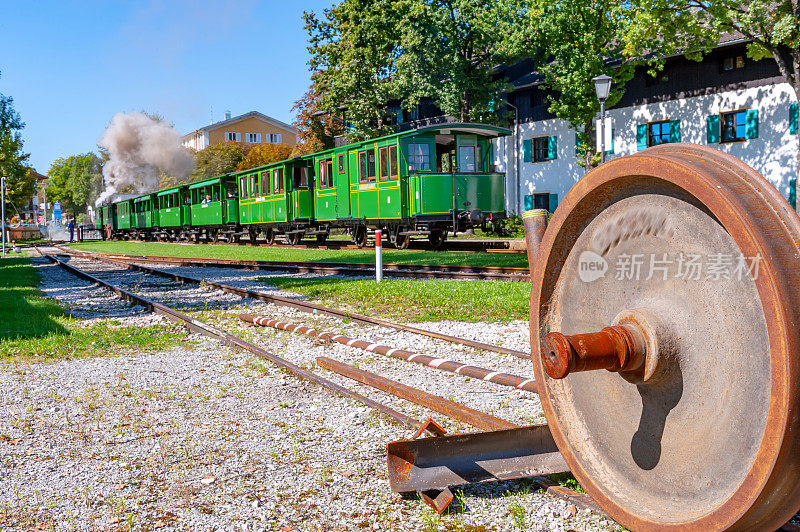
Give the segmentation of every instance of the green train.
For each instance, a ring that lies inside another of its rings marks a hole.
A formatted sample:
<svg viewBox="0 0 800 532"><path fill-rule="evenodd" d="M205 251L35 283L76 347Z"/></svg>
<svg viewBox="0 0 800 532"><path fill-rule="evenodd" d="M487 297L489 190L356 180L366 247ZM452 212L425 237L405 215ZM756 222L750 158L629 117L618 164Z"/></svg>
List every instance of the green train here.
<svg viewBox="0 0 800 532"><path fill-rule="evenodd" d="M366 244L369 232L380 228L397 248L407 248L412 236L427 237L435 248L443 245L449 231L462 232L470 228L491 226L496 229L505 217L504 173L495 172L491 139L511 133L504 128L474 123L448 123L414 129L179 186L102 206L95 211L95 226L104 228L106 238L140 238L148 240L199 240L237 242L245 234L252 243L262 237L270 244L281 234L293 245L305 237L315 237L318 242L323 243L333 229L346 229L353 242L361 248Z"/></svg>

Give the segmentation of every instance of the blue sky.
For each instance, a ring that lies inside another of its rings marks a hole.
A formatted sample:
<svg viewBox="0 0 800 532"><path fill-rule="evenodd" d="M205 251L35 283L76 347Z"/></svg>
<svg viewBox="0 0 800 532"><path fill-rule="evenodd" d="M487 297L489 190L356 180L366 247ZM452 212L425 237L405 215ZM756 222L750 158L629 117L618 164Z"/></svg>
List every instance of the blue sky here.
<svg viewBox="0 0 800 532"><path fill-rule="evenodd" d="M291 123L293 103L302 96L309 84L307 40L301 16L304 9L320 12L334 0L308 0L293 2L148 0L136 2L31 1L5 2L0 27L0 92L15 99L15 107L26 124L23 134L25 152L31 153L30 164L44 174L56 158L92 151L111 117L118 112L141 110L160 113L183 134L211 122L222 119L228 108L234 115L255 110Z"/></svg>

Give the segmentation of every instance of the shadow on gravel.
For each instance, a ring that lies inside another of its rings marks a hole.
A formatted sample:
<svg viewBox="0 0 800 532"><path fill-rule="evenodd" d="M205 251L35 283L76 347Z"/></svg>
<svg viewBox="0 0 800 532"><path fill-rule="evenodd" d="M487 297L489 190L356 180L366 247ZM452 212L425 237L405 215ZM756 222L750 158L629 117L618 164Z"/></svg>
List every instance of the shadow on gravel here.
<svg viewBox="0 0 800 532"><path fill-rule="evenodd" d="M43 337L52 334L67 334L67 331L54 318L63 315L63 311L57 302L42 297L38 287L40 278L38 272L32 267L29 258L0 258L0 341Z"/></svg>

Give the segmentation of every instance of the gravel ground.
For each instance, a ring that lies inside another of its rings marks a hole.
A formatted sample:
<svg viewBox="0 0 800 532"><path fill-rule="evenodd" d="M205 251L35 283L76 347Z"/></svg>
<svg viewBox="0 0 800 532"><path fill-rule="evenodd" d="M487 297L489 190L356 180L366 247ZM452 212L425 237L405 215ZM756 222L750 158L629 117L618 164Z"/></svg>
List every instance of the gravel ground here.
<svg viewBox="0 0 800 532"><path fill-rule="evenodd" d="M357 530L617 530L617 525L539 492L526 481L490 483L460 488L462 511L439 517L418 500L407 500L390 491L385 466L385 443L410 436L410 430L355 402L298 379L246 353L237 353L201 336L196 348L46 363L7 362L0 373L0 526L14 530L55 529ZM247 300L191 284L177 291L163 279L118 272L97 263L74 260L75 266L123 281L156 299L199 311L199 317L248 339L266 349L417 418L433 417L452 432L474 429L314 367L315 356L329 356L518 423L543 422L538 396L270 328L246 327L234 315L246 311L372 341L529 376L528 362L510 356L483 352L417 335L353 323ZM143 313L60 269L37 261L43 273L43 290L62 301L74 317L84 320L122 319L144 327L163 318ZM440 322L420 326L523 350L527 348L527 322L476 324ZM258 272L180 268L181 273L268 290L251 280Z"/></svg>

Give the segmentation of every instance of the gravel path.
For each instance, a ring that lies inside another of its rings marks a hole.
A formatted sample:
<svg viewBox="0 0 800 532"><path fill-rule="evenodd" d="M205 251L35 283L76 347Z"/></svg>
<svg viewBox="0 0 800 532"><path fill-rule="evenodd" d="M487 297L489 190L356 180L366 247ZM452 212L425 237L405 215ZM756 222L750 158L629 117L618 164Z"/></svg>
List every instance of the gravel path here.
<svg viewBox="0 0 800 532"><path fill-rule="evenodd" d="M526 481L490 483L460 489L464 511L439 517L418 500L406 500L390 491L385 468L385 443L410 436L409 430L355 402L288 375L246 353L238 353L200 336L196 348L46 363L5 363L0 375L0 527L19 531L52 525L57 529L320 530L511 530L523 527L529 530L617 530L618 526L538 492ZM527 361L494 353L487 353L408 333L353 323L243 299L191 284L181 289L180 298L186 307L201 310L198 316L344 385L420 419L431 416L452 432L472 429L317 368L313 359L324 354L518 423L543 422L538 396L287 332L246 326L234 316L241 310L355 337L523 375L530 374ZM162 319L130 306L66 272L37 260L43 272L43 290L62 301L77 319L124 319L144 326ZM421 326L525 350L527 342L527 322L476 324L441 322ZM129 280L155 299L177 299L163 278L106 272ZM214 279L246 283L258 274L222 269ZM75 261L77 267L111 270L101 264ZM217 273L201 267L207 279Z"/></svg>

